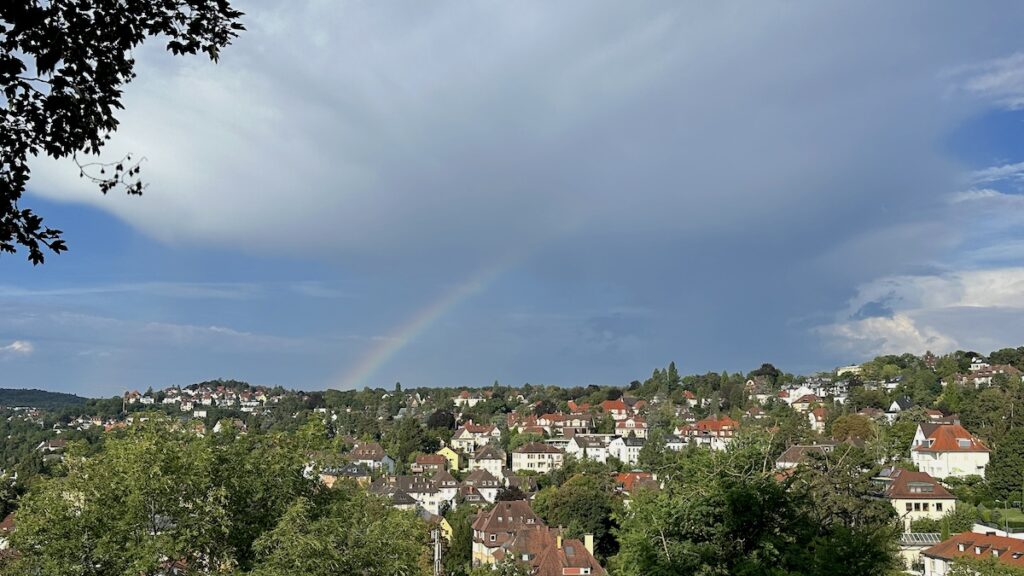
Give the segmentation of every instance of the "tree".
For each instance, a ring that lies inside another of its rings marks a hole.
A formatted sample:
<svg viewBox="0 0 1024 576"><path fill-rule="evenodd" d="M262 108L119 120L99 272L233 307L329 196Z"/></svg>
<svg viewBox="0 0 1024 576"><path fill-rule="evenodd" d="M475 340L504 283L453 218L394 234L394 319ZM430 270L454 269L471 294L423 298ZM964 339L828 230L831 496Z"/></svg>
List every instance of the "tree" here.
<svg viewBox="0 0 1024 576"><path fill-rule="evenodd" d="M1016 428L1009 431L995 449L986 470L986 477L995 495L1005 499L1012 493L1018 493L1024 486L1024 428Z"/></svg>
<svg viewBox="0 0 1024 576"><path fill-rule="evenodd" d="M869 418L856 414L850 414L838 417L832 424L832 437L837 440L844 441L853 438L858 438L864 440L873 440L876 434L874 425Z"/></svg>
<svg viewBox="0 0 1024 576"><path fill-rule="evenodd" d="M614 573L629 576L667 576L677 574L766 574L843 575L882 574L897 562L892 508L883 502L871 503L870 474L859 471L860 458L843 458L807 468L781 482L776 480L765 439L739 438L725 451L690 450L662 475L664 490L636 492L629 507L618 513L620 551L613 564Z"/></svg>
<svg viewBox="0 0 1024 576"><path fill-rule="evenodd" d="M258 555L258 565L252 576L291 576L299 573L308 576L333 576L337 574L359 574L367 576L390 576L401 574L426 576L429 572L425 555L427 530L413 512L395 510L386 500L373 497L357 486L351 484L341 490L332 490L335 500L325 507L315 507L307 499L299 499L289 508L273 531L260 538L255 545Z"/></svg>
<svg viewBox="0 0 1024 576"><path fill-rule="evenodd" d="M102 454L86 459L69 450L66 461L68 475L38 482L21 501L18 513L18 528L12 536L12 545L24 553L9 568L9 574L67 575L136 574L155 574L166 559L181 560L194 567L213 567L233 564L233 554L226 538L230 522L225 491L212 482L214 464L209 450L163 423L151 421L132 429L126 438L108 440Z"/></svg>
<svg viewBox="0 0 1024 576"><path fill-rule="evenodd" d="M586 534L593 534L595 543L595 555L605 559L616 552L617 544L611 531L616 526L612 516L620 508L620 503L614 494L614 487L611 476L607 474L578 474L573 476L561 486L548 488L537 494L533 506L536 512L551 526L561 526L565 528L566 536L572 538L581 538Z"/></svg>
<svg viewBox="0 0 1024 576"><path fill-rule="evenodd" d="M45 248L57 254L67 249L60 230L43 225L41 217L19 204L30 178L29 159L43 154L56 159L71 158L79 165L81 176L95 182L104 194L121 186L130 195L142 194L144 186L139 178L141 159L129 156L109 164L83 163L78 154L98 155L119 124L113 112L121 107L122 88L135 77L135 62L132 52L149 37L167 37L167 49L174 54L205 53L214 61L243 27L239 20L243 13L232 8L228 0L139 0L134 2L92 1L41 2L37 0L6 0L0 4L0 83L6 104L0 126L0 252L15 253L19 245L28 250L28 259L35 264L43 263Z"/></svg>
<svg viewBox="0 0 1024 576"><path fill-rule="evenodd" d="M447 519L452 528L452 537L447 552L443 558L445 571L449 574L464 574L468 571L472 561L472 547L473 537L472 522L476 511L471 505L461 505L445 514Z"/></svg>
<svg viewBox="0 0 1024 576"><path fill-rule="evenodd" d="M502 501L515 501L528 499L528 497L518 486L508 486L510 487L505 487L499 490L496 496L495 500L499 502Z"/></svg>

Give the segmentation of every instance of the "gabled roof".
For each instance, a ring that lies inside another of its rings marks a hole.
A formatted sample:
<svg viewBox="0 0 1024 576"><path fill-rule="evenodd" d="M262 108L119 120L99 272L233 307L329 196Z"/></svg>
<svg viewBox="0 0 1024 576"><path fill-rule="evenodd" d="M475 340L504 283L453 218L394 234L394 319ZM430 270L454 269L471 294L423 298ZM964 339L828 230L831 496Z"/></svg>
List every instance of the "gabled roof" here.
<svg viewBox="0 0 1024 576"><path fill-rule="evenodd" d="M950 493L936 480L927 473L897 469L890 474L891 481L885 491L885 496L890 499L946 499L955 500L955 496Z"/></svg>
<svg viewBox="0 0 1024 576"><path fill-rule="evenodd" d="M447 470L441 469L432 476L431 481L435 483L439 487L450 487L458 484L458 482Z"/></svg>
<svg viewBox="0 0 1024 576"><path fill-rule="evenodd" d="M506 455L501 449L494 445L489 444L482 447L475 452L472 457L475 460L501 460L503 463L506 459Z"/></svg>
<svg viewBox="0 0 1024 576"><path fill-rule="evenodd" d="M415 459L415 463L422 465L437 465L444 466L448 461L445 456L438 454L423 454L417 456Z"/></svg>
<svg viewBox="0 0 1024 576"><path fill-rule="evenodd" d="M490 532L513 532L525 526L536 525L543 525L542 521L525 500L498 502L490 511L481 511L471 526L475 530Z"/></svg>
<svg viewBox="0 0 1024 576"><path fill-rule="evenodd" d="M782 463L787 463L798 464L806 460L809 454L825 454L830 452L835 449L836 444L824 443L825 444L805 445L794 445L789 447L783 454L778 457L777 462Z"/></svg>
<svg viewBox="0 0 1024 576"><path fill-rule="evenodd" d="M627 411L628 408L624 402L620 399L618 400L607 400L601 403L600 405L603 411L607 412L616 411Z"/></svg>
<svg viewBox="0 0 1024 576"><path fill-rule="evenodd" d="M349 454L350 459L355 460L364 460L379 461L387 456L382 446L378 443L366 443L355 446Z"/></svg>
<svg viewBox="0 0 1024 576"><path fill-rule="evenodd" d="M655 481L652 473L648 472L628 472L617 474L615 478L616 485L621 486L625 492L631 492L638 487L658 487L657 481Z"/></svg>
<svg viewBox="0 0 1024 576"><path fill-rule="evenodd" d="M464 484L476 486L491 487L500 485L500 481L492 474L486 470L482 469L476 469L469 473L464 480Z"/></svg>
<svg viewBox="0 0 1024 576"><path fill-rule="evenodd" d="M913 406L913 401L907 396L902 396L893 401L898 407L900 411L905 411L909 409Z"/></svg>
<svg viewBox="0 0 1024 576"><path fill-rule="evenodd" d="M965 532L956 535L936 545L921 551L921 555L946 560L951 560L962 557L975 558L988 558L993 557L993 551L998 554L995 558L1002 564L1013 566L1024 566L1024 541L1008 537L970 532Z"/></svg>
<svg viewBox="0 0 1024 576"><path fill-rule="evenodd" d="M805 394L792 403L804 403L811 404L821 402L821 398L814 394Z"/></svg>
<svg viewBox="0 0 1024 576"><path fill-rule="evenodd" d="M513 453L525 454L528 453L539 453L554 454L561 453L561 450L549 444L538 442L530 442L519 447L513 450Z"/></svg>
<svg viewBox="0 0 1024 576"><path fill-rule="evenodd" d="M933 423L923 423L919 426L926 439L931 440L931 445L924 444L913 447L913 451L924 452L987 452L991 450L959 424Z"/></svg>

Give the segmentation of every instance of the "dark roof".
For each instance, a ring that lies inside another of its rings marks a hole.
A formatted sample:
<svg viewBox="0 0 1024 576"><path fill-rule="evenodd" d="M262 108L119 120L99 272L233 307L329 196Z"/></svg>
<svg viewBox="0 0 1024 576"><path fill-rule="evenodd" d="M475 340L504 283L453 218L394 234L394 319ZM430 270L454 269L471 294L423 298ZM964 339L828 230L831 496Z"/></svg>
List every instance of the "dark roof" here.
<svg viewBox="0 0 1024 576"><path fill-rule="evenodd" d="M472 457L475 460L500 460L504 462L506 459L505 453L499 448L491 444L488 444L477 450Z"/></svg>
<svg viewBox="0 0 1024 576"><path fill-rule="evenodd" d="M548 444L539 442L529 442L513 450L513 453L560 453L561 451L557 448Z"/></svg>

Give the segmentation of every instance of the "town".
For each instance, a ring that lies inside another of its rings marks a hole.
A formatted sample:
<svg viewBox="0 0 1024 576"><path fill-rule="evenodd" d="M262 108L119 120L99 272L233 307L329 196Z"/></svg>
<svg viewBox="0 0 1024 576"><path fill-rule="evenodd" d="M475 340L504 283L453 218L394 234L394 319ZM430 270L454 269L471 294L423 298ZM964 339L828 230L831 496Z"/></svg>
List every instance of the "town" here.
<svg viewBox="0 0 1024 576"><path fill-rule="evenodd" d="M906 573L943 576L965 567L983 575L991 563L1009 571L1024 563L1024 514L1021 510L1024 466L1024 416L1020 416L1024 347L993 352L889 356L808 376L787 375L768 363L750 372L681 376L674 363L624 387L491 386L482 388L337 390L298 392L222 380L160 390L128 391L121 397L47 409L24 406L3 407L5 442L0 543L5 573L29 573L61 556L48 547L58 528L37 516L48 489L85 491L76 475L96 464L130 476L130 464L116 461L138 450L211 450L210 454L236 443L254 458L232 482L260 472L261 463L306 490L312 503L322 491L362 498L389 509L386 528L404 525L411 569L424 574L651 574L659 570L713 566L735 574L746 560L735 557L735 545L754 555L774 537L721 526L730 513L725 495L747 487L780 500L760 503L762 514L796 514L800 519L781 523L797 546L808 547L797 531L812 531L822 554L842 558L843 538L861 538L858 562L845 568L828 563L830 573ZM219 574L211 550L169 548L189 524L162 504L157 523L142 532L153 544L131 546L152 574ZM243 550L225 551L235 569L261 574L259 564L275 559L250 536ZM293 511L281 501L277 515L264 519L263 537L277 532ZM139 498L150 498L146 479L124 477L110 483L141 482ZM698 559L678 558L673 550L703 549ZM693 510L702 498L719 511ZM383 563L378 573L405 573ZM126 560L96 557L97 566ZM701 517L715 525L688 526ZM258 490L249 505L262 506Z"/></svg>

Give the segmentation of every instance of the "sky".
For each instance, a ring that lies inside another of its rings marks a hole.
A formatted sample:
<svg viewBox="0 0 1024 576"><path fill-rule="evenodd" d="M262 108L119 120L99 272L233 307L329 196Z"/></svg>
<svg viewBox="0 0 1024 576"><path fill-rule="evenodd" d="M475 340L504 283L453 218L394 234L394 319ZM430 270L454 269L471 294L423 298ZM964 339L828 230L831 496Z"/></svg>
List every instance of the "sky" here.
<svg viewBox="0 0 1024 576"><path fill-rule="evenodd" d="M247 29L216 63L169 55L156 40L136 52L138 78L126 88L121 124L102 157L144 156L145 196L105 195L81 181L73 163L37 158L25 203L64 231L71 250L33 268L22 255L0 257L0 387L35 387L99 397L224 377L301 389L508 384L622 385L674 360L682 373L751 370L766 361L794 374L825 370L888 353L995 349L1024 342L1024 3L903 2L524 2L263 0L238 3Z"/></svg>

